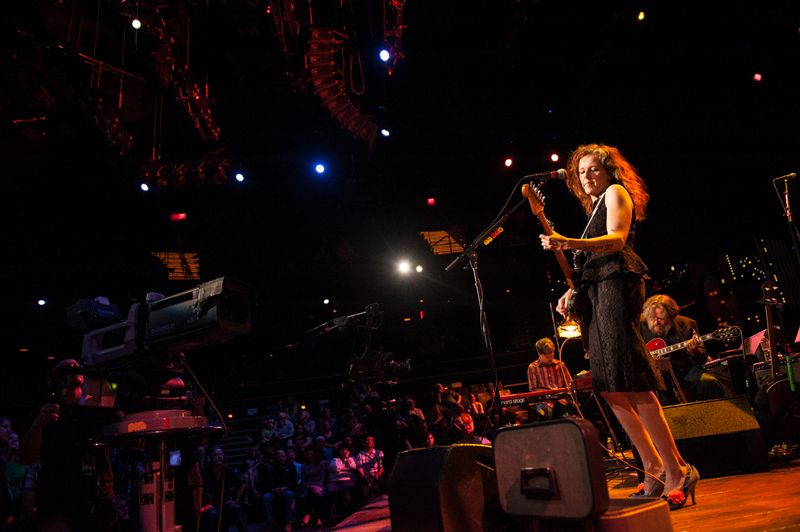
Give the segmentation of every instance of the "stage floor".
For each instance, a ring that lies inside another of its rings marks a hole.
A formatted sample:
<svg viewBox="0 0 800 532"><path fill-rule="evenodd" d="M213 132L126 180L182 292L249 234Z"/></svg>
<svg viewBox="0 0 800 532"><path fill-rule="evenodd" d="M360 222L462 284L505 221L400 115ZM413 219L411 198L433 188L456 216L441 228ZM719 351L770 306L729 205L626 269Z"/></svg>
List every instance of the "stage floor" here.
<svg viewBox="0 0 800 532"><path fill-rule="evenodd" d="M700 480L696 492L697 503L669 513L675 532L755 532L800 531L800 459L793 462L773 462L771 471L767 472ZM358 532L391 532L389 502L384 496L331 529L335 531ZM636 488L638 483L635 473L624 473L612 477L607 481L611 498L627 498Z"/></svg>

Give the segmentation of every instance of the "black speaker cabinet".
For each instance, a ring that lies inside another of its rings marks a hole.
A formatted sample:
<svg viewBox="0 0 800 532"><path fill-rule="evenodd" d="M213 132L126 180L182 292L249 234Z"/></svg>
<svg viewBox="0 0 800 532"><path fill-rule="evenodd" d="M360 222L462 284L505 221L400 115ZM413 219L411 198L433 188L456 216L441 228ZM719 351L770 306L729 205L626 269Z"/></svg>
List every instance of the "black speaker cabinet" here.
<svg viewBox="0 0 800 532"><path fill-rule="evenodd" d="M609 508L609 498L599 438L593 425L585 420L564 418L555 420L498 429L493 442L500 505L509 515L578 521L591 519L601 515Z"/></svg>
<svg viewBox="0 0 800 532"><path fill-rule="evenodd" d="M487 445L457 444L449 447L437 447L405 451L398 454L389 476L387 487L392 532L483 532L490 529L489 524L498 524L506 519L497 501L497 487L492 456L492 447Z"/></svg>
<svg viewBox="0 0 800 532"><path fill-rule="evenodd" d="M674 405L662 409L682 457L689 463L696 466L702 478L707 478L764 471L769 471L770 464L762 432L747 400L743 395L731 398L719 399Z"/></svg>

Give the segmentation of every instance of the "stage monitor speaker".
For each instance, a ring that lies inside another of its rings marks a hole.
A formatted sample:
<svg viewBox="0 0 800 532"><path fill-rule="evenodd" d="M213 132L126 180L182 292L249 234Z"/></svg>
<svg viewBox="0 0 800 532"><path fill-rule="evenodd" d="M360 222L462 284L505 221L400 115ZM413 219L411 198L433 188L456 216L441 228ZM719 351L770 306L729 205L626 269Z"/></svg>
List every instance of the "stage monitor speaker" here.
<svg viewBox="0 0 800 532"><path fill-rule="evenodd" d="M593 425L585 420L564 418L555 420L499 429L494 438L494 453L500 506L509 514L550 519L588 520L602 515L609 508L609 497L599 438Z"/></svg>
<svg viewBox="0 0 800 532"><path fill-rule="evenodd" d="M685 461L697 467L702 478L707 478L764 471L771 469L762 431L745 396L737 397L696 402L664 407L663 411L680 453Z"/></svg>
<svg viewBox="0 0 800 532"><path fill-rule="evenodd" d="M392 532L483 532L487 530L500 530L499 526L509 521L497 502L497 486L492 460L492 447L487 445L457 444L451 446L409 450L398 454L388 478L387 488Z"/></svg>

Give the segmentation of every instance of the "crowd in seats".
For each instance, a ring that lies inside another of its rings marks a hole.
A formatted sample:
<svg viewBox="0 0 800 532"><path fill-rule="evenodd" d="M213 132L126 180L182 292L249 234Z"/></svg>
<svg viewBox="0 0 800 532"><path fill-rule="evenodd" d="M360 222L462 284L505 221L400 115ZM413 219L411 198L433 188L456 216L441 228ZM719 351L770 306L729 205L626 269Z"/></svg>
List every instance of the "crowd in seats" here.
<svg viewBox="0 0 800 532"><path fill-rule="evenodd" d="M340 401L329 401L312 406L299 403L288 397L260 407L263 418L250 435L245 457L240 460L226 460L224 438L191 437L180 443L182 465L175 469L177 489L186 496L176 495L176 523L183 525L183 530L215 531L217 522L244 532L250 523L267 522L267 530L286 530L332 526L385 493L388 473L396 454L404 450L463 442L489 443L477 433L476 423L486 420L486 409L473 394L466 395L440 385L418 393L385 398L365 384L351 389ZM0 491L0 517L13 523L0 531L36 531L35 497L39 464L22 465L17 458L19 439L13 432L10 419L0 418L0 454L2 470ZM138 508L140 480L147 471L151 458L143 448L113 447L108 453L117 519L112 530L133 531L141 528ZM194 395L187 407L219 424L209 404ZM199 517L194 510L193 499L201 500Z"/></svg>

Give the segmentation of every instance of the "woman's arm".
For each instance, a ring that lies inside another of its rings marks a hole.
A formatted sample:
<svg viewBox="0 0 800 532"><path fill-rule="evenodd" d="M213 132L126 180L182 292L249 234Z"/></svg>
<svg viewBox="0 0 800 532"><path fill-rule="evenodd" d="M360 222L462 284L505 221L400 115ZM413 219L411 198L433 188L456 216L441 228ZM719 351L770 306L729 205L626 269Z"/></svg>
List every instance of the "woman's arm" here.
<svg viewBox="0 0 800 532"><path fill-rule="evenodd" d="M612 185L607 189L604 199L607 211L606 225L608 234L592 238L584 239L567 238L555 232L550 235L541 234L540 238L544 249L553 250L567 250L580 249L588 252L611 253L620 251L624 247L628 234L632 217L632 201L627 191L619 185Z"/></svg>

